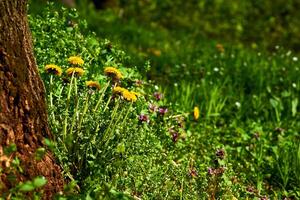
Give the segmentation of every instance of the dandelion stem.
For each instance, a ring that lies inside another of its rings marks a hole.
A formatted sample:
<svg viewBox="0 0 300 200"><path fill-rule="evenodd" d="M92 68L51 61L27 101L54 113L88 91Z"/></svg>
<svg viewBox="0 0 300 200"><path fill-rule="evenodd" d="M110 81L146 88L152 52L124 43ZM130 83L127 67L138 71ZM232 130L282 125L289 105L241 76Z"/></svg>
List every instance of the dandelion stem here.
<svg viewBox="0 0 300 200"><path fill-rule="evenodd" d="M50 75L50 108L52 111L53 105L53 97L52 94L53 96L52 91L53 79L53 75Z"/></svg>
<svg viewBox="0 0 300 200"><path fill-rule="evenodd" d="M109 104L112 98L112 95L111 95L108 100L103 111L104 113L108 107Z"/></svg>
<svg viewBox="0 0 300 200"><path fill-rule="evenodd" d="M133 102L131 102L131 103L124 118L120 128L122 130L125 122L126 122L128 115L132 108Z"/></svg>
<svg viewBox="0 0 300 200"><path fill-rule="evenodd" d="M80 118L78 128L78 132L80 132L81 127L83 120L84 117L88 109L89 99L89 95L87 92L85 99L86 103L85 104L84 109Z"/></svg>
<svg viewBox="0 0 300 200"><path fill-rule="evenodd" d="M70 102L71 93L72 89L72 85L74 77L74 73L73 72L71 79L68 91L67 99L66 103L65 116L64 122L63 133L63 141L65 141L67 133L68 117L68 110Z"/></svg>
<svg viewBox="0 0 300 200"><path fill-rule="evenodd" d="M105 86L101 93L101 94L100 98L99 98L97 103L94 109L94 112L96 112L99 106L102 101L104 96L107 89L110 84L110 80Z"/></svg>
<svg viewBox="0 0 300 200"><path fill-rule="evenodd" d="M77 114L78 116L78 112L79 102L78 97L77 93L78 95L77 79L75 77L74 81L74 85L75 97L75 111L73 115L72 120L70 131L70 135L74 134L73 133L73 130L75 125Z"/></svg>
<svg viewBox="0 0 300 200"><path fill-rule="evenodd" d="M49 85L50 89L49 87L50 96L49 94L50 104L51 120L53 124L54 124L56 120L55 121L55 116L53 108L53 75L50 75L50 85L49 83L50 87Z"/></svg>

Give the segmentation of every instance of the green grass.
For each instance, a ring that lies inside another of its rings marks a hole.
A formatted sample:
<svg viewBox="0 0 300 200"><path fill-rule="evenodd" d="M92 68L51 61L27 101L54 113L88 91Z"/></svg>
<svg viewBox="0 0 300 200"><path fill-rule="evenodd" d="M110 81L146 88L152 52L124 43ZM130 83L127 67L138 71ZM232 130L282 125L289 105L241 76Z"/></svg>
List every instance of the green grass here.
<svg viewBox="0 0 300 200"><path fill-rule="evenodd" d="M105 10L97 12L90 9L80 9L79 13L87 18L88 23L81 20L76 11L51 7L43 9L41 17L33 12L30 17L30 22L35 44L35 52L40 72L46 86L50 127L55 137L55 141L47 141L48 146L53 150L69 183L60 198L76 199L235 199L262 199L266 197L273 199L300 199L300 141L299 132L300 128L299 101L300 87L299 74L300 64L294 53L280 47L271 52L267 52L262 49L248 49L234 46L229 43L223 43L224 51L215 47L218 43L190 33L185 29L178 31L157 22L147 25L132 17L120 17L116 10ZM82 66L86 73L80 77L68 77L65 71L70 65L67 60L72 55L81 56L85 62ZM125 97L113 93L113 88L116 84L141 94L136 102L126 101ZM115 82L102 71L108 66L113 66L119 69L124 77L120 82ZM51 63L59 65L65 73L60 77L45 73L44 66ZM101 87L100 91L88 89L85 82L89 80L99 81ZM200 115L198 119L194 119L193 110L195 106L199 107ZM153 93L164 93L163 99L157 99ZM164 114L160 113L166 108L168 112ZM96 32L89 32L88 27Z"/></svg>

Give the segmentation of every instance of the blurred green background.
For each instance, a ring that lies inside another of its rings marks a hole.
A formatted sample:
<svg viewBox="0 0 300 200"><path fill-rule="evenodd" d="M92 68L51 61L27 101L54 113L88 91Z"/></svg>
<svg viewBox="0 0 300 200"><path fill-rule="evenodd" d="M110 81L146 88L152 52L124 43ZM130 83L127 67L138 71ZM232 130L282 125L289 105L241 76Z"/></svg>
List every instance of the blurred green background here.
<svg viewBox="0 0 300 200"><path fill-rule="evenodd" d="M160 82L168 83L178 79L189 79L201 77L203 72L198 58L207 55L207 51L215 51L216 45L220 43L222 48L240 50L248 49L257 52L274 52L275 48L281 47L287 51L292 50L295 54L300 52L300 1L294 0L249 0L245 1L235 0L191 0L187 1L175 0L106 0L102 1L78 0L73 2L80 14L80 18L87 20L88 30L94 31L100 39L107 38L126 52L132 59L128 65L143 66L146 60L151 60L152 70L146 74L146 69L139 67L140 71L150 79L154 79ZM43 12L42 5L45 1L31 0L30 11L32 15ZM100 4L100 9L96 9L94 2ZM61 1L56 1L59 10Z"/></svg>
<svg viewBox="0 0 300 200"><path fill-rule="evenodd" d="M99 3L103 4L101 14L93 12L93 8L92 1L85 0L77 1L76 4L78 9L88 21L91 27L96 31L100 33L105 33L103 25L110 22L114 19L108 17L101 19L106 9L112 9L120 19L120 22L128 23L132 20L136 21L141 25L149 27L153 27L157 26L178 32L184 32L187 30L192 34L196 36L231 42L241 45L265 47L271 49L276 45L280 45L292 49L296 51L300 51L300 11L300 1L294 0L278 0L274 1L268 0L249 0L245 1L235 0L190 0L188 1L174 0L108 0L104 1L98 0ZM34 8L38 10L42 4L37 0L32 0Z"/></svg>

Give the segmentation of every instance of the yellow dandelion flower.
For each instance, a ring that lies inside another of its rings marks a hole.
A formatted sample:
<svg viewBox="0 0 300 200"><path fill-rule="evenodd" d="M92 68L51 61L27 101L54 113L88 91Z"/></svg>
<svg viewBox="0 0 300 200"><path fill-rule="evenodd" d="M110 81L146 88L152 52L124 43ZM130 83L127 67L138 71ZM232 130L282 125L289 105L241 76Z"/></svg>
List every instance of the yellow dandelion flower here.
<svg viewBox="0 0 300 200"><path fill-rule="evenodd" d="M136 102L137 100L137 96L131 92L127 90L126 90L122 92L123 97L128 101Z"/></svg>
<svg viewBox="0 0 300 200"><path fill-rule="evenodd" d="M86 84L87 87L94 89L100 90L100 84L96 81L87 81Z"/></svg>
<svg viewBox="0 0 300 200"><path fill-rule="evenodd" d="M66 71L66 72L68 76L72 76L73 73L74 75L75 76L83 76L84 72L85 71L81 68L75 67L70 67L72 68L68 68Z"/></svg>
<svg viewBox="0 0 300 200"><path fill-rule="evenodd" d="M73 65L83 65L84 63L84 62L81 57L76 56L72 56L68 58L68 62Z"/></svg>
<svg viewBox="0 0 300 200"><path fill-rule="evenodd" d="M104 69L104 73L108 76L113 77L111 78L121 79L123 77L120 71L117 69L113 67L107 67Z"/></svg>
<svg viewBox="0 0 300 200"><path fill-rule="evenodd" d="M45 71L50 74L55 74L53 75L61 76L62 72L62 70L59 66L52 64L47 65L45 67Z"/></svg>
<svg viewBox="0 0 300 200"><path fill-rule="evenodd" d="M198 120L199 116L199 109L196 105L194 108L193 116L194 114L194 119L197 120Z"/></svg>
<svg viewBox="0 0 300 200"><path fill-rule="evenodd" d="M127 91L127 89L117 86L113 88L113 93L121 94L125 91Z"/></svg>

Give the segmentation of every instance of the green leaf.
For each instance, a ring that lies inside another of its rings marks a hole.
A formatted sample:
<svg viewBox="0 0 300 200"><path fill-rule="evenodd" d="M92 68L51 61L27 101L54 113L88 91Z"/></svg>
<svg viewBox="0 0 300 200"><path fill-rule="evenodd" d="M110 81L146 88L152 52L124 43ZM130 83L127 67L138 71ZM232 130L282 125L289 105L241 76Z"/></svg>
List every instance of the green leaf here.
<svg viewBox="0 0 300 200"><path fill-rule="evenodd" d="M292 100L292 116L294 117L297 113L298 99L299 98L296 98Z"/></svg>
<svg viewBox="0 0 300 200"><path fill-rule="evenodd" d="M119 143L117 147L117 152L120 153L125 153L125 147L124 143Z"/></svg>
<svg viewBox="0 0 300 200"><path fill-rule="evenodd" d="M31 184L33 183L29 181L21 185L19 190L25 192L33 191L35 188L33 184Z"/></svg>
<svg viewBox="0 0 300 200"><path fill-rule="evenodd" d="M270 102L273 108L277 108L278 104L278 101L274 99L270 99Z"/></svg>
<svg viewBox="0 0 300 200"><path fill-rule="evenodd" d="M33 185L36 187L40 187L44 186L47 182L48 181L44 178L46 177L36 177L33 181Z"/></svg>

